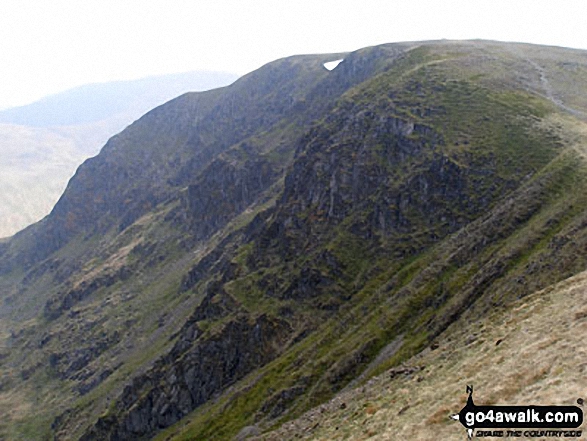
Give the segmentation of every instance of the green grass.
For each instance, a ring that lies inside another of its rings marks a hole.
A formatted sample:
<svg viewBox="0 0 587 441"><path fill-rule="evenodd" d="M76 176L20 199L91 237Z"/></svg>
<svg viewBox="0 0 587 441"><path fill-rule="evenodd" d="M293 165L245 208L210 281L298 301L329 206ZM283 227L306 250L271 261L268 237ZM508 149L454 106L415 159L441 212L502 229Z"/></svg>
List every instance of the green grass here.
<svg viewBox="0 0 587 441"><path fill-rule="evenodd" d="M519 206L519 214L511 214L526 220L518 224L491 227L504 232L461 266L450 260L458 246L456 238L440 244L424 254L406 260L403 266L393 271L382 271L353 296L352 300L337 313L337 317L320 327L309 337L263 370L264 374L258 385L240 392L232 398L227 397L224 406L211 409L207 407L195 411L193 418L177 439L225 439L236 434L241 427L254 423L254 413L268 397L268 390L276 390L296 384L296 378L304 377L313 379L305 396L292 404L288 414L281 421L285 421L326 400L344 384L357 376L377 354L379 349L401 333L406 335L404 343L398 352L371 371L370 376L380 373L409 359L428 345L432 338L450 324L441 317L452 314L452 307L460 302L465 302L476 277L482 276L487 264L498 255L506 265L502 274L496 278L491 278L485 295L489 297L503 281L513 279L517 271L524 271L529 259L541 253L554 238L587 210L587 201L582 192L569 192L569 186L587 185L575 155L565 153L514 194L519 204L530 203L529 207ZM361 272L361 254L352 248L353 242L339 239L331 244L350 244L346 265L354 276ZM545 286L565 276L552 270L542 278L541 285ZM366 360L346 372L344 367L345 361L360 355ZM439 307L434 305L435 298L442 289L450 295ZM483 233L482 221L479 225L471 227L473 235ZM342 375L339 385L328 382L332 375ZM340 251L339 247L331 246L330 251ZM381 301L379 310L372 306ZM536 194L540 199L530 201ZM382 261L373 266L384 266ZM570 205L574 206L572 210L565 209Z"/></svg>
<svg viewBox="0 0 587 441"><path fill-rule="evenodd" d="M390 64L378 61L384 71L347 92L337 103L311 102L335 107L309 128L303 113L245 133L242 139L252 150L244 152L240 141L222 153L223 160L240 163L258 155L293 178L297 169L290 167L295 148L299 149L295 165L313 172L297 176L303 193L282 200L286 180L281 176L248 210L235 216L206 243L196 243L167 216L179 208L179 200L167 201L154 216L141 219L121 233L113 230L103 237L77 238L55 255L60 259L85 262L84 271L106 267L111 257L136 241L149 246L126 255L123 262L134 269L130 280L104 288L74 307L85 320L103 320L99 326L121 330L132 349L123 355L106 352L91 363L102 368L122 363L101 386L80 399L71 395L69 383L49 378L47 387L40 382L48 372L41 370L27 383L55 391L55 400L76 411L76 437L105 412L117 415L116 392L138 372L143 371L173 345L170 336L177 332L204 296L207 282L229 275L223 288L252 316L264 313L277 317L285 311L294 332L309 335L286 346L278 358L255 371L160 435L159 439L229 439L244 426L259 423L263 429L271 428L327 400L366 371L362 381L404 362L438 339L455 320L485 316L494 309L576 272L587 264L584 254L587 238L582 226L587 218L587 185L583 165L569 144L576 127L545 124L559 109L510 72L510 66L532 68L499 45L449 44L412 49ZM43 362L50 352L80 346L85 340L78 335L84 323L62 317L54 322L31 322L22 344L36 345L35 332L52 331L56 338L42 351L35 350L26 363ZM350 194L354 176L371 178L356 200L349 198L336 207L344 216L330 217L323 201L297 208L299 200L319 190L328 193L334 170L338 175L339 192ZM229 273L210 273L185 293L179 289L182 278L206 253L221 247L220 267L235 270ZM265 225L293 218L302 228L287 227L283 237L266 236L268 246L245 233L257 214ZM304 386L304 394L289 401L287 412L273 421L265 420L258 410L288 388ZM309 269L328 280L306 298L290 299L283 295ZM19 300L23 311L65 288L48 279L42 279ZM46 436L48 416L36 426L29 415L16 425L18 432ZM418 129L406 136L389 133L385 122L392 119L413 122ZM200 323L205 338L220 332L230 316ZM382 231L374 210L403 217L395 227ZM382 349L400 337L403 343L395 354L372 365ZM264 114L251 108L245 118L254 126ZM272 103L277 91L265 97L263 81L254 89ZM301 63L296 67L309 80L313 69ZM202 133L202 144L212 142L214 132ZM399 141L408 151L403 155L393 155ZM161 255L164 261L142 266L147 259ZM218 124L224 141L226 122ZM401 195L412 197L402 207ZM170 149L181 149L176 139Z"/></svg>
<svg viewBox="0 0 587 441"><path fill-rule="evenodd" d="M281 357L239 383L233 390L221 398L198 409L184 422L164 433L179 439L226 439L236 434L243 426L257 422L256 411L277 392L304 383L307 393L291 403L287 414L267 425L272 427L326 400L363 371L386 344L403 334L404 341L400 350L370 371L373 375L405 361L420 351L469 309L484 313L499 289L527 270L528 263L547 248L557 236L579 218L587 205L583 199L565 196L571 182L584 188L585 183L570 163L578 158L564 155L557 159L563 148L558 135L543 128L537 123L555 110L553 105L527 91L496 89L491 82L497 79L478 75L463 76L450 62L463 56L448 53L439 57L424 49L417 49L387 72L347 94L337 107L391 114L398 118L408 118L437 131L442 141L404 167L386 164L384 160L386 138L365 161L370 168L383 167L400 182L422 173L421 166L438 154L444 155L464 173L471 173L466 192L473 207L445 207L472 224L473 236L461 245L457 234L435 244L426 237L433 235L442 238L448 233L438 225L428 225L416 207L406 213L412 224L412 231L369 242L349 230L368 220L368 204L352 212L338 225L327 220L325 211L312 207L297 215L300 222L313 222L313 229L323 235L319 242L305 241L304 253L291 264L272 265L249 273L246 263L252 252L251 244L239 249L234 260L244 273L225 286L249 311L276 314L284 303L264 295L259 282L269 279L277 280L281 290L306 266L317 267L326 275L329 270L317 258L324 249L336 257L343 273L338 282L347 298L332 317L322 323L306 338L285 351ZM350 160L355 145L331 146L327 152L317 152L314 161L323 160L322 155L336 152ZM537 284L545 286L564 277L565 272L554 269L544 274ZM299 316L312 320L312 303L302 302L291 306ZM317 142L338 130L337 121L329 121L317 136ZM409 139L430 149L433 143L425 136L413 135ZM500 207L505 195L512 197L518 205L510 209ZM376 133L375 121L367 121L360 129L367 134ZM315 178L324 182L331 178L319 169ZM395 254L403 241L408 242L407 253ZM486 244L482 241L486 230L494 231ZM269 262L279 262L279 256L265 256ZM381 197L377 193L367 199L370 204ZM508 300L520 294L513 289ZM463 245L472 247L470 253L462 250ZM565 211L572 201L574 209Z"/></svg>

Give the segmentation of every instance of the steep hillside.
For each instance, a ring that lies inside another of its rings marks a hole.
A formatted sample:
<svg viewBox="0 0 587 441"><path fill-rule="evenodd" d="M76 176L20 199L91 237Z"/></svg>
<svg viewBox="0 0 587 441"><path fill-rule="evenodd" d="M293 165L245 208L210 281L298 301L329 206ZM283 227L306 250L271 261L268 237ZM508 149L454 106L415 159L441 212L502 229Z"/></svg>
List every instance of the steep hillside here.
<svg viewBox="0 0 587 441"><path fill-rule="evenodd" d="M270 430L326 401L347 386L354 386L421 353L456 327L464 330L467 318L486 319L497 307L507 309L519 299L584 270L587 259L587 178L585 164L587 98L576 91L587 85L587 55L581 51L488 42L432 42L383 45L351 53L289 57L269 64L223 89L184 95L152 111L109 141L98 156L83 163L48 218L0 244L0 291L2 330L0 410L9 415L0 430L10 439L229 439ZM345 60L330 72L322 64L341 58Z"/></svg>
<svg viewBox="0 0 587 441"><path fill-rule="evenodd" d="M449 416L459 411L466 403L465 385L474 385L476 403L503 405L527 404L575 405L577 400L584 397L586 373L584 336L587 329L587 285L587 273L583 273L515 302L508 309L500 308L481 320L463 320L451 326L432 349L427 349L404 364L368 381L364 386L345 391L327 403L310 411L297 420L287 423L280 429L261 437L253 436L247 439L284 441L296 439L329 440L357 440L364 439L381 440L400 439L461 441L466 438L465 429L457 422L450 420Z"/></svg>
<svg viewBox="0 0 587 441"><path fill-rule="evenodd" d="M2 159L0 166L0 237L6 237L41 219L50 212L78 166L86 159L97 154L106 141L149 110L185 92L206 90L230 84L236 79L237 75L209 72L191 72L189 73L146 78L140 80L88 85L52 96L26 106L0 111L0 152Z"/></svg>
<svg viewBox="0 0 587 441"><path fill-rule="evenodd" d="M67 180L76 168L87 156L79 152L73 140L50 130L3 124L0 127L0 151L2 155L2 163L0 167L0 237L7 237L49 213L52 207L64 190Z"/></svg>

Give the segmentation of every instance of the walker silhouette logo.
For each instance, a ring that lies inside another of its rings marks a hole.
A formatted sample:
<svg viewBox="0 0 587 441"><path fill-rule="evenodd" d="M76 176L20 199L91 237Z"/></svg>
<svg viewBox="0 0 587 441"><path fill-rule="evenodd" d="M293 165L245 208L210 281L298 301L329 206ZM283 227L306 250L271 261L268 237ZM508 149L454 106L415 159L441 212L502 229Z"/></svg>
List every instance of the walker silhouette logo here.
<svg viewBox="0 0 587 441"><path fill-rule="evenodd" d="M580 430L569 430L579 428L583 422L583 410L576 406L478 406L473 403L473 386L467 386L468 400L464 408L457 414L450 416L453 420L458 421L466 428L469 441L474 437L520 437L533 438L556 437L580 437L582 433ZM578 399L578 403L583 403L583 399Z"/></svg>

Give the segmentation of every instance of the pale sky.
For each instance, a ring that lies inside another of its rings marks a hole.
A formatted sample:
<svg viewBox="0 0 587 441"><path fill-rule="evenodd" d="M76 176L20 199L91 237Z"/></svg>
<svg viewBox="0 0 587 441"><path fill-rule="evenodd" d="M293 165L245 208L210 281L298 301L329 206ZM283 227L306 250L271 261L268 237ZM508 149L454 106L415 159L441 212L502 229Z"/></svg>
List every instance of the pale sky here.
<svg viewBox="0 0 587 441"><path fill-rule="evenodd" d="M583 0L441 0L332 1L206 0L0 0L0 109L28 103L41 97L88 83L141 78L152 75L200 70L218 70L244 74L278 58L295 54L349 51L372 45L391 42L438 39L470 39L475 38L525 42L587 49L587 2Z"/></svg>

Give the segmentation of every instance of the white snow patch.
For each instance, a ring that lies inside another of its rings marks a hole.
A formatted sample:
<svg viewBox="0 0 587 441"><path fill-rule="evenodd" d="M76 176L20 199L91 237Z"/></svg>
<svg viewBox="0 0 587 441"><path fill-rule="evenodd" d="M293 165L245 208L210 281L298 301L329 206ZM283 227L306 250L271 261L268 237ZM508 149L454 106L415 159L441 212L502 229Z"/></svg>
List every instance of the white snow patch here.
<svg viewBox="0 0 587 441"><path fill-rule="evenodd" d="M339 63L343 61L343 59L340 59L336 60L324 63L324 67L328 70L331 71L337 67Z"/></svg>

